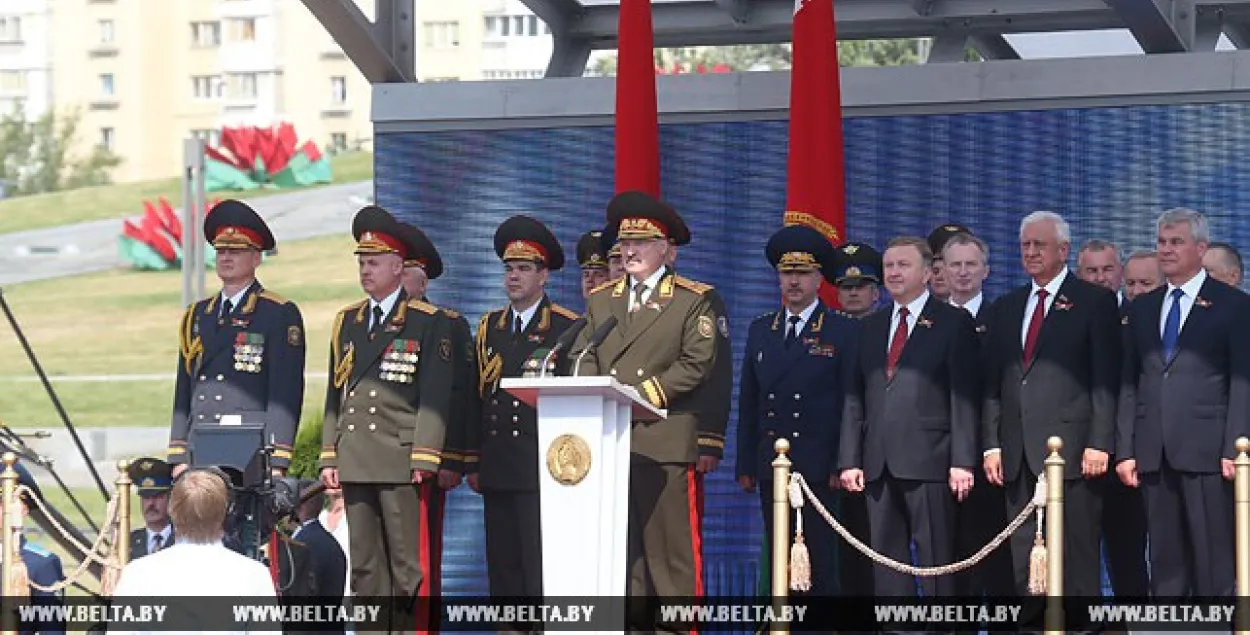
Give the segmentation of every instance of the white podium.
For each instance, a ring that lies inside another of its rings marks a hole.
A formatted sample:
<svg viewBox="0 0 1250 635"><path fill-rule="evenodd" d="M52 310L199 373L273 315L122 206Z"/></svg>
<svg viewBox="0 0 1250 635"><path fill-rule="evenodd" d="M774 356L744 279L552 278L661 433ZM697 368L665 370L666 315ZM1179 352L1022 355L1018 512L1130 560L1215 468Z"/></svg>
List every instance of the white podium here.
<svg viewBox="0 0 1250 635"><path fill-rule="evenodd" d="M544 595L554 598L599 597L624 598L627 592L626 550L627 546L631 421L657 421L667 414L640 397L636 390L609 376L505 378L499 386L537 410L540 482L543 577Z"/></svg>

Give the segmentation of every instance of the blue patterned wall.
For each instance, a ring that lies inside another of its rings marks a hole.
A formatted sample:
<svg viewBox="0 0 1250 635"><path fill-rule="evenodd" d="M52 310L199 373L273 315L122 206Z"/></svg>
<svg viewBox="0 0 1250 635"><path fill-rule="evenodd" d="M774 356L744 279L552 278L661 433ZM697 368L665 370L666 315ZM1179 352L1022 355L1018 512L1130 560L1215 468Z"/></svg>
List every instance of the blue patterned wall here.
<svg viewBox="0 0 1250 635"><path fill-rule="evenodd" d="M1018 220L1030 210L1048 209L1063 213L1072 224L1074 244L1093 237L1115 240L1127 249L1153 246L1153 218L1166 207L1186 204L1210 215L1213 235L1245 248L1250 227L1235 220L1247 207L1250 167L1243 144L1250 144L1250 104L1233 104L1062 110L851 119L845 124L849 236L878 246L899 233L925 235L939 223L958 220L989 240L992 248L988 293L992 298L1023 281L1016 248ZM578 235L603 224L603 208L613 192L613 139L610 127L385 134L377 136L376 180L378 203L427 230L448 264L445 276L431 285L430 298L466 313L473 325L483 312L506 304L491 237L498 223L514 213L532 214L552 227L570 258ZM785 198L787 123L780 121L667 125L661 128L664 196L686 217L695 241L681 251L678 267L686 275L718 286L729 305L736 364L741 360L746 325L776 303L775 277L763 257L764 242L779 223ZM732 478L735 447L731 436L726 462L708 485L705 537L709 592L748 590L759 550L761 522L758 499L738 492ZM451 496L444 572L447 593L463 594L486 592L479 498L463 486ZM556 302L582 310L576 262L554 277L548 290Z"/></svg>

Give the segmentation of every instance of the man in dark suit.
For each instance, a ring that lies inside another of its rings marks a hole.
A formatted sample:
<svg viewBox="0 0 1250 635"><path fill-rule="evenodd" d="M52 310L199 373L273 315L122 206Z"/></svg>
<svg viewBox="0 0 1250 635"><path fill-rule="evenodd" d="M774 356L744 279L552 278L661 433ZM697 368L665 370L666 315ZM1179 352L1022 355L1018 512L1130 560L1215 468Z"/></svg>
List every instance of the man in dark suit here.
<svg viewBox="0 0 1250 635"><path fill-rule="evenodd" d="M469 450L478 452L480 462L468 465L468 479L472 488L483 495L487 569L491 596L508 598L541 598L543 594L542 545L537 411L499 387L503 378L538 376L542 362L561 335L577 317L572 311L552 302L544 290L551 272L562 270L566 255L550 230L536 219L519 215L508 219L495 230L494 248L503 265L503 285L510 305L483 315L477 328L476 339L480 391L483 401L480 424L470 428ZM548 374L559 374L567 364L567 355L549 361ZM533 626L513 625L523 630Z"/></svg>
<svg viewBox="0 0 1250 635"><path fill-rule="evenodd" d="M838 460L843 488L867 493L871 548L901 562L912 562L910 545L915 544L916 560L922 567L950 563L953 558L956 501L963 501L972 487L977 459L976 434L979 392L978 355L974 321L968 313L933 297L927 288L933 265L927 241L914 236L892 239L883 256L885 283L894 301L891 308L879 311L865 319L854 367L847 381ZM875 589L877 596L900 597L916 596L915 578L880 566L875 569ZM953 587L950 577L921 578L925 597L951 596Z"/></svg>
<svg viewBox="0 0 1250 635"><path fill-rule="evenodd" d="M1006 488L1007 516L1014 519L1032 497L1047 454L1047 438L1061 436L1065 466L1065 595L1091 597L1100 595L1100 522L1103 479L1113 447L1120 341L1118 311L1114 293L1071 275L1066 266L1071 243L1067 222L1053 212L1036 212L1023 218L1020 231L1023 266L1033 280L996 301L988 326L988 369L983 423L984 465L988 481ZM1017 593L1027 594L1030 553L1037 523L1034 515L1011 537Z"/></svg>
<svg viewBox="0 0 1250 635"><path fill-rule="evenodd" d="M748 494L759 490L768 545L772 544L773 481L771 464L776 455L774 444L779 437L792 441L792 470L803 475L826 509L837 510L835 494L839 486L836 462L840 423L829 414L842 412L845 379L852 366L860 322L825 306L818 296L823 280L834 281L834 248L828 239L813 228L795 225L778 230L766 245L766 256L779 275L783 307L754 319L749 329L739 385L737 482ZM804 525L812 566L812 595L836 595L839 590L838 547L840 539L826 522L816 521Z"/></svg>
<svg viewBox="0 0 1250 635"><path fill-rule="evenodd" d="M277 245L266 223L250 206L232 199L216 204L204 220L204 235L216 250L216 270L223 290L188 307L179 326L179 353L168 456L175 476L197 461L193 445L195 428L220 426L232 415L240 416L243 424L264 423L266 440L273 438L272 467L281 474L290 462L294 437L301 414L304 393L305 345L301 312L294 303L263 287L255 277L264 253Z"/></svg>
<svg viewBox="0 0 1250 635"><path fill-rule="evenodd" d="M1114 595L1127 598L1146 597L1149 591L1148 575L1146 563L1147 534L1144 502L1139 490L1125 486L1116 475L1110 471L1104 478L1103 503L1101 527L1109 577ZM1085 243L1078 254L1078 275L1086 281L1103 287L1117 294L1119 310L1123 319L1130 304L1121 290L1124 272L1116 244L1093 238ZM1116 459L1112 456L1112 466Z"/></svg>
<svg viewBox="0 0 1250 635"><path fill-rule="evenodd" d="M130 531L130 559L134 560L173 545L174 541L174 529L168 512L169 494L172 484L172 466L165 462L154 458L141 458L129 464L128 472L140 500L145 526Z"/></svg>
<svg viewBox="0 0 1250 635"><path fill-rule="evenodd" d="M1116 441L1117 473L1126 486L1141 488L1146 504L1152 593L1164 597L1232 595L1234 581L1232 484L1235 439L1250 432L1250 338L1246 327L1250 306L1245 294L1211 277L1201 266L1209 235L1205 216L1188 209L1175 209L1165 212L1157 221L1157 250L1167 285L1133 300L1126 317L1125 355Z"/></svg>
<svg viewBox="0 0 1250 635"><path fill-rule="evenodd" d="M339 311L332 325L320 476L328 489L342 488L350 530L352 589L360 597L393 597L397 603L390 618L392 630L410 630L415 620L416 598L431 581L428 560L420 556L429 550L429 536L422 533L422 483L437 479L451 407L453 350L447 317L433 305L408 297L401 284L403 262L415 249L402 239L403 229L385 209L369 205L358 213L352 223L361 284L368 297Z"/></svg>
<svg viewBox="0 0 1250 635"><path fill-rule="evenodd" d="M299 490L304 501L297 510L298 526L291 536L279 545L279 573L277 581L278 593L282 597L338 598L341 594L348 576L346 555L336 539L317 520L325 502L325 497L318 482L310 479L300 479ZM344 632L344 624L337 623L328 630L318 628L319 632Z"/></svg>

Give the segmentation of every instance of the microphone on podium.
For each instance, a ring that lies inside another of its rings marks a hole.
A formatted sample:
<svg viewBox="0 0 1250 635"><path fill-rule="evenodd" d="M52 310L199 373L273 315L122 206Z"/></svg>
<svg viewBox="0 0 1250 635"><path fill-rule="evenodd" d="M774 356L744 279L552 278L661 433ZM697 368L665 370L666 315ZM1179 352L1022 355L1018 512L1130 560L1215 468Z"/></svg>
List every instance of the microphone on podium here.
<svg viewBox="0 0 1250 635"><path fill-rule="evenodd" d="M583 316L574 321L561 335L543 360L541 372L539 376L541 378L547 374L548 364L555 354L571 347L577 337L587 324L587 318Z"/></svg>
<svg viewBox="0 0 1250 635"><path fill-rule="evenodd" d="M575 363L573 376L577 377L580 371L580 364L583 358L589 351L598 347L606 338L619 322L615 316L609 316L593 333L586 347L578 357Z"/></svg>

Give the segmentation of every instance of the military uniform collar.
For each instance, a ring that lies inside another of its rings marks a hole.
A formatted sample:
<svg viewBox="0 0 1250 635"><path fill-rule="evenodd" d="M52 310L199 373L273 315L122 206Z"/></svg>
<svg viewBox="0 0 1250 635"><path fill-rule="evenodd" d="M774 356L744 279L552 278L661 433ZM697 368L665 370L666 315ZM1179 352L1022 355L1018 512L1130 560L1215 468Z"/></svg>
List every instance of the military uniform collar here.
<svg viewBox="0 0 1250 635"><path fill-rule="evenodd" d="M390 316L399 298L402 288L401 284L390 294L380 301L374 300L371 296L369 299L369 306L368 310L370 314L373 312L374 307L380 306L383 312L383 316Z"/></svg>
<svg viewBox="0 0 1250 635"><path fill-rule="evenodd" d="M518 313L514 307L510 306L508 311L509 315L509 326L515 323L515 319L518 314L522 322L522 331L527 330L530 323L545 299L545 295L541 297L528 308Z"/></svg>

